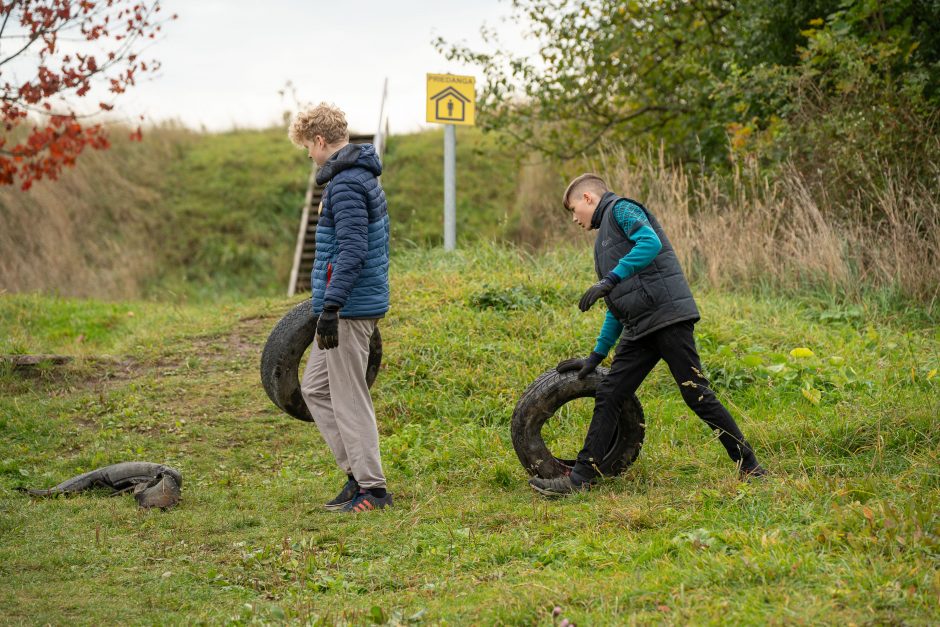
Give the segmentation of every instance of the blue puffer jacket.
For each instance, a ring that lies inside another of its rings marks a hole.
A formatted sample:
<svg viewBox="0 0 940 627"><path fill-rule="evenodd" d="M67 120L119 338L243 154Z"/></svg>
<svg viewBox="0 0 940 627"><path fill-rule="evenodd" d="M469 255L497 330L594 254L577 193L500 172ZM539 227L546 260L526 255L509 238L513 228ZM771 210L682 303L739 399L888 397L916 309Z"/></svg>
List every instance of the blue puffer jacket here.
<svg viewBox="0 0 940 627"><path fill-rule="evenodd" d="M326 303L340 306L340 317L365 319L382 317L389 310L389 221L385 194L377 178L383 169L373 146L369 144L350 144L337 151L318 171L316 177L318 185L329 184L324 191L323 206L316 232L316 255L311 277L313 311L318 315Z"/></svg>

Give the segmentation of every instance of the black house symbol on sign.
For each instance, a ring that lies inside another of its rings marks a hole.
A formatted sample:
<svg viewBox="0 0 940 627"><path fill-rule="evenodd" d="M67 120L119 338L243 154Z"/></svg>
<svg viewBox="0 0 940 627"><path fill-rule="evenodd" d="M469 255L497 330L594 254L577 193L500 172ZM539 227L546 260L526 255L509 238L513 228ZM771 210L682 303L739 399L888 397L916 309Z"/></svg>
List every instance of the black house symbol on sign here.
<svg viewBox="0 0 940 627"><path fill-rule="evenodd" d="M441 120L464 121L466 104L471 100L452 87L447 87L430 98L435 102L435 118Z"/></svg>

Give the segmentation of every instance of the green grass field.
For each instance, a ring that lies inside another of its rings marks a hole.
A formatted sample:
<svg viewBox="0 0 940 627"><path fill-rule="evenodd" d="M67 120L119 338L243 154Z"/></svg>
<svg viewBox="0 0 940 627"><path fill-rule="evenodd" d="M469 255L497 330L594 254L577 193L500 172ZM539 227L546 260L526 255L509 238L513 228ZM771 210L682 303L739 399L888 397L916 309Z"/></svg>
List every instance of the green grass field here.
<svg viewBox="0 0 940 627"><path fill-rule="evenodd" d="M509 440L509 419L516 400L531 380L560 359L590 351L604 312L579 313L573 303L591 279L589 251L564 250L534 257L512 250L484 246L475 252L403 251L392 259L393 308L382 324L386 360L373 390L394 509L355 518L325 512L321 507L343 482L314 426L286 417L269 402L260 385L257 365L267 333L292 304L284 299L256 298L222 304L114 303L7 294L0 297L0 353L57 352L79 357L67 367L42 367L34 373L0 371L0 620L7 624L160 624L227 623L553 625L563 616L580 624L928 624L937 622L940 588L939 333L919 314L867 304L845 307L818 297L790 298L699 291L698 343L709 374L773 476L758 483L741 484L712 433L686 409L665 368L660 364L638 393L647 416L647 441L636 464L592 493L563 501L545 501L530 492ZM174 511L139 512L131 498L91 495L35 501L14 490L17 486L46 487L98 466L133 459L170 463L184 472L183 501ZM584 400L565 410L548 435L556 453L575 453L592 407Z"/></svg>

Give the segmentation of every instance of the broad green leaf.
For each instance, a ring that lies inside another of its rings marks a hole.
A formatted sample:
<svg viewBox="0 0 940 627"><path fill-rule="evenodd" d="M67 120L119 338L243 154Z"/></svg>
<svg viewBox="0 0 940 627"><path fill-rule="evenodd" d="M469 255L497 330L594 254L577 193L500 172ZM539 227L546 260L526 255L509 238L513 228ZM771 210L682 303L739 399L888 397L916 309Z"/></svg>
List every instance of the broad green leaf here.
<svg viewBox="0 0 940 627"><path fill-rule="evenodd" d="M822 394L820 390L810 387L808 388L802 388L801 391L802 395L814 405L819 405L821 398Z"/></svg>
<svg viewBox="0 0 940 627"><path fill-rule="evenodd" d="M761 356L753 354L748 354L741 358L741 362L745 365L749 367L756 367L760 366L763 362Z"/></svg>

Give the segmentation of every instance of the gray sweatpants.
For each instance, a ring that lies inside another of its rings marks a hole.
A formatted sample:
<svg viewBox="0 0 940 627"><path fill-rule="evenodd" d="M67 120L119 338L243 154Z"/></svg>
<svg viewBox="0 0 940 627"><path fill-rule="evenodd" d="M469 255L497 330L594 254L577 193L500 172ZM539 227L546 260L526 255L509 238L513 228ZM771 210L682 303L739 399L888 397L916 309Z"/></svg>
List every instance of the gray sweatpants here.
<svg viewBox="0 0 940 627"><path fill-rule="evenodd" d="M385 488L386 483L381 464L375 413L366 380L366 371L369 353L369 342L378 320L354 320L339 319L339 346L329 350L320 349L314 340L301 384L302 394L320 432L330 448L341 470L353 476L362 488Z"/></svg>

